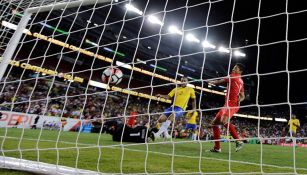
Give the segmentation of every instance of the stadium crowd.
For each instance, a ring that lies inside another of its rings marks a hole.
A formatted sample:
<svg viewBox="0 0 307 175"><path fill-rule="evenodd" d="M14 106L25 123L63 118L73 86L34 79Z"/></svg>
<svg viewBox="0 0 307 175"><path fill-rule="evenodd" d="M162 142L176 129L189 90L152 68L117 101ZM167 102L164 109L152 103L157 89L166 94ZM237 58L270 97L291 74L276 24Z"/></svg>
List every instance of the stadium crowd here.
<svg viewBox="0 0 307 175"><path fill-rule="evenodd" d="M2 90L1 101L2 105L0 107L1 110L11 110L11 102L14 102L12 111L17 112L59 117L88 119L99 120L102 115L104 119L112 119L123 120L125 115L127 120L131 112L135 112L138 114L135 120L135 126L139 125L150 126L151 128L156 127L158 117L167 105L152 100L149 106L147 100L134 96L130 96L127 102L127 96L117 92L113 92L108 94L97 92L97 89L91 87L87 90L74 82L67 90L68 80L65 84L55 80L51 89L49 91L52 81L47 79L42 79L30 81L23 81L20 85L13 76L9 76L7 82L12 82L0 87ZM264 138L270 138L283 137L287 135L287 123L270 121L261 121L259 133ZM237 127L242 138L250 138L258 136L258 120L237 118L233 122ZM198 127L200 127L198 135L203 139L210 139L212 136L212 130L209 125L217 111L203 111L201 116L198 119ZM185 126L187 121L184 117L175 122L174 134L178 137L186 137ZM302 124L298 130L297 137L307 137L307 124ZM267 116L276 117L286 116L283 111L275 111L270 113L266 111ZM208 107L220 106L215 102L209 101L204 106ZM226 135L224 128L221 135ZM250 114L258 115L251 110ZM16 96L14 97L15 92Z"/></svg>

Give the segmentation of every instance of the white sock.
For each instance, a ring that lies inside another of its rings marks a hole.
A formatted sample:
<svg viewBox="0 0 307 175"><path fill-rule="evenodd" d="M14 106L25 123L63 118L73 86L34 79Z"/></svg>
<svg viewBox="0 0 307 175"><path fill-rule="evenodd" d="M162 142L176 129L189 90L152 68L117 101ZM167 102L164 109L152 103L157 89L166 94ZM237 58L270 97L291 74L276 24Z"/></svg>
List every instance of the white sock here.
<svg viewBox="0 0 307 175"><path fill-rule="evenodd" d="M159 130L156 134L160 136L164 131L168 131L167 130L170 125L171 121L170 120L166 120L166 121L162 123Z"/></svg>
<svg viewBox="0 0 307 175"><path fill-rule="evenodd" d="M192 134L192 140L196 140L196 134Z"/></svg>
<svg viewBox="0 0 307 175"><path fill-rule="evenodd" d="M163 132L165 137L166 138L170 137L169 132L168 134L168 130L167 130Z"/></svg>

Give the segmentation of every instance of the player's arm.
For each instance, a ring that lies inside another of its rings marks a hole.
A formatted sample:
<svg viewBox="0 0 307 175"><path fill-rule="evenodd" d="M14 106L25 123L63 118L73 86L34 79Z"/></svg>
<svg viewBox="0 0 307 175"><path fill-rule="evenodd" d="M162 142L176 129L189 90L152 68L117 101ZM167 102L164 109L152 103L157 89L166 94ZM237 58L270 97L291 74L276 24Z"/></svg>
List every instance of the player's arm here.
<svg viewBox="0 0 307 175"><path fill-rule="evenodd" d="M215 85L223 84L227 81L225 79L222 79L218 80L210 81L207 83Z"/></svg>
<svg viewBox="0 0 307 175"><path fill-rule="evenodd" d="M239 95L239 102L241 102L245 99L245 95L244 91L242 92L240 92Z"/></svg>
<svg viewBox="0 0 307 175"><path fill-rule="evenodd" d="M192 109L195 110L196 110L196 98L192 99Z"/></svg>
<svg viewBox="0 0 307 175"><path fill-rule="evenodd" d="M298 123L294 123L292 124L298 128L300 127L300 122L298 120Z"/></svg>
<svg viewBox="0 0 307 175"><path fill-rule="evenodd" d="M157 94L156 96L161 98L168 99L168 100L172 98L168 95Z"/></svg>
<svg viewBox="0 0 307 175"><path fill-rule="evenodd" d="M195 90L193 89L192 88L190 92L191 92L190 96L191 94L192 104L192 110L194 110L195 112L196 108L196 99Z"/></svg>

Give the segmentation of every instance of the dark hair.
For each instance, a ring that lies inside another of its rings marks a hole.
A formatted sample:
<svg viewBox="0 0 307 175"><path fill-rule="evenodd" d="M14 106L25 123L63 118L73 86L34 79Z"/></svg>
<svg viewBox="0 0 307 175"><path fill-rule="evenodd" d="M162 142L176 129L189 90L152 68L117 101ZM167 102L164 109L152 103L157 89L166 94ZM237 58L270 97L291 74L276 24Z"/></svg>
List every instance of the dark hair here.
<svg viewBox="0 0 307 175"><path fill-rule="evenodd" d="M236 63L236 66L240 68L239 69L243 72L245 71L245 66L244 65L240 63Z"/></svg>

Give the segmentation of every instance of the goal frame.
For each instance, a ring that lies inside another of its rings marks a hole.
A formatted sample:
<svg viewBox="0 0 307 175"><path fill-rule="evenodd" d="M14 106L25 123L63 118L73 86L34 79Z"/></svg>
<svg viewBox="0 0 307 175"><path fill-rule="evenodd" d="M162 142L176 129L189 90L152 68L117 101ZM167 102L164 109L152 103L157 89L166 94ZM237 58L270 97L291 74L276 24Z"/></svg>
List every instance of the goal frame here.
<svg viewBox="0 0 307 175"><path fill-rule="evenodd" d="M0 64L0 79L1 81L12 58L21 39L23 32L27 25L32 15L32 14L44 12L52 10L59 10L65 7L66 9L80 6L85 6L112 2L112 0L75 0L77 1L62 2L54 4L50 4L42 6L28 8L24 10L23 16L17 26L17 28L12 37L9 41L3 54L2 58L3 58ZM17 170L24 171L41 174L64 174L77 172L79 174L102 174L97 172L64 166L60 166L41 162L33 161L17 158L8 157L0 156L0 168Z"/></svg>

